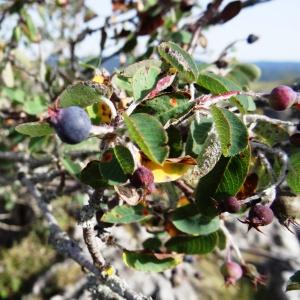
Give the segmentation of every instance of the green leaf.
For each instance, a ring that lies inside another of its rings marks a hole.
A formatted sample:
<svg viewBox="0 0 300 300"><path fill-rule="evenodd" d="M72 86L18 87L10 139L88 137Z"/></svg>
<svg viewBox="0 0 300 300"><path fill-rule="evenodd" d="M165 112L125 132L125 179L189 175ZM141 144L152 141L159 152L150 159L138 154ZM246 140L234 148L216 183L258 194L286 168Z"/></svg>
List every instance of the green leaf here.
<svg viewBox="0 0 300 300"><path fill-rule="evenodd" d="M278 143L288 140L289 136L287 130L280 126L275 124L270 123L266 121L261 120L257 120L256 125L253 130L253 131L257 137L259 139L263 142L271 146L273 146Z"/></svg>
<svg viewBox="0 0 300 300"><path fill-rule="evenodd" d="M138 271L147 272L162 272L168 269L173 268L181 262L181 258L172 255L149 253L134 251L124 251L122 257L124 262L127 266L132 268Z"/></svg>
<svg viewBox="0 0 300 300"><path fill-rule="evenodd" d="M185 95L180 93L170 93L162 95L153 98L149 101L144 104L140 105L136 112L145 112L154 115L158 119L159 119L162 124L166 124L169 120L173 119L177 119L187 113L195 104L194 102L189 102L189 98Z"/></svg>
<svg viewBox="0 0 300 300"><path fill-rule="evenodd" d="M24 110L27 114L32 115L37 115L45 111L46 111L48 105L46 99L41 96L35 96L30 100L25 101L24 106Z"/></svg>
<svg viewBox="0 0 300 300"><path fill-rule="evenodd" d="M168 63L176 69L179 73L180 77L184 78L187 82L191 83L196 81L198 76L198 69L197 65L189 53L184 50L176 44L172 42L162 42L158 47L158 51L160 56Z"/></svg>
<svg viewBox="0 0 300 300"><path fill-rule="evenodd" d="M134 161L130 151L126 147L122 146L117 146L104 152L100 165L100 170L103 175L103 177L107 179L109 184L114 185L124 183L128 180L128 175L133 173L134 169Z"/></svg>
<svg viewBox="0 0 300 300"><path fill-rule="evenodd" d="M14 74L12 66L10 62L7 62L4 68L1 73L2 80L6 87L10 88L14 87L14 82L15 82L14 78Z"/></svg>
<svg viewBox="0 0 300 300"><path fill-rule="evenodd" d="M81 172L81 168L79 164L71 160L71 158L67 157L63 158L60 159L60 160L67 171L72 175L76 176Z"/></svg>
<svg viewBox="0 0 300 300"><path fill-rule="evenodd" d="M13 101L20 103L24 103L26 96L25 91L23 89L19 88L3 88L1 92L7 97Z"/></svg>
<svg viewBox="0 0 300 300"><path fill-rule="evenodd" d="M87 165L81 172L80 176L80 180L84 183L90 186L95 189L100 188L107 186L107 181L103 176L100 169L100 165L101 165L100 161L90 161Z"/></svg>
<svg viewBox="0 0 300 300"><path fill-rule="evenodd" d="M288 186L291 188L294 193L299 194L300 194L300 154L299 152L297 153L293 153L289 158L289 171L286 178Z"/></svg>
<svg viewBox="0 0 300 300"><path fill-rule="evenodd" d="M126 205L118 206L115 207L111 210L107 212L102 216L101 221L111 223L122 224L126 224L144 221L152 217L151 216L148 210L141 204L139 204L135 206Z"/></svg>
<svg viewBox="0 0 300 300"><path fill-rule="evenodd" d="M158 79L158 76L160 72L159 68L154 67L150 66L152 67L142 67L136 71L132 79L132 85L133 95L135 100L141 100L146 97L149 92L154 88Z"/></svg>
<svg viewBox="0 0 300 300"><path fill-rule="evenodd" d="M219 160L221 156L221 149L220 142L217 137L215 133L211 133L207 138L204 143L202 147L202 151L199 154L198 159L197 157L198 173L198 178L200 178L204 176L212 170Z"/></svg>
<svg viewBox="0 0 300 300"><path fill-rule="evenodd" d="M178 44L186 44L190 43L190 42L192 38L192 33L188 31L182 30L181 31L177 31L172 33L170 39L174 42Z"/></svg>
<svg viewBox="0 0 300 300"><path fill-rule="evenodd" d="M205 254L209 253L214 250L216 246L218 241L218 237L217 233L212 233L212 234L200 236L193 237L191 236L180 236L174 237L168 240L165 245L168 250L170 251L174 251L178 253L191 254Z"/></svg>
<svg viewBox="0 0 300 300"><path fill-rule="evenodd" d="M160 246L161 248L162 243L160 239L156 237L152 237L154 238L149 238L144 241L143 244L143 248L149 250L159 250Z"/></svg>
<svg viewBox="0 0 300 300"><path fill-rule="evenodd" d="M247 87L250 83L249 77L241 71L237 69L232 69L226 76L226 78L234 82L242 87Z"/></svg>
<svg viewBox="0 0 300 300"><path fill-rule="evenodd" d="M239 191L245 180L248 172L250 161L250 156L251 152L248 146L244 151L237 155L232 157L226 157L222 156L214 168L206 175L199 180L196 190L195 195L196 202L199 209L202 213L209 215L215 215L217 214L215 206L215 199L218 195L222 195L224 194L228 195L233 196Z"/></svg>
<svg viewBox="0 0 300 300"><path fill-rule="evenodd" d="M32 137L37 137L52 134L53 132L53 130L48 123L44 122L31 122L27 123L21 124L15 127L15 130L22 134L31 136Z"/></svg>
<svg viewBox="0 0 300 300"><path fill-rule="evenodd" d="M117 74L113 76L112 80L112 84L114 84L118 89L123 90L127 92L131 95L133 91L132 90L132 85L130 79L126 77L119 74Z"/></svg>
<svg viewBox="0 0 300 300"><path fill-rule="evenodd" d="M289 279L287 284L286 291L299 290L300 290L300 271L298 271L292 275Z"/></svg>
<svg viewBox="0 0 300 300"><path fill-rule="evenodd" d="M183 143L180 130L176 128L177 127L171 125L167 130L168 138L168 143L170 150L169 156L170 158L174 158L178 157L182 154L183 148Z"/></svg>
<svg viewBox="0 0 300 300"><path fill-rule="evenodd" d="M239 71L239 72L244 74L244 76L246 76L249 82L254 82L252 81L258 80L261 75L261 71L256 65L252 64L238 64L234 66L233 71ZM230 71L229 75L231 73Z"/></svg>
<svg viewBox="0 0 300 300"><path fill-rule="evenodd" d="M136 142L141 149L149 159L161 165L167 157L169 152L169 147L167 146L168 138L166 132L158 120L151 116L143 113L138 113L129 117L124 114L124 120L128 130L130 136L133 141Z"/></svg>
<svg viewBox="0 0 300 300"><path fill-rule="evenodd" d="M231 91L238 91L243 89L234 82L226 78L217 75L210 72L201 73L198 78L197 83L202 87L208 90L213 94L216 95ZM248 96L243 96L238 96L230 98L233 105L236 105L242 112L249 111L254 111L256 108L255 104L252 98Z"/></svg>
<svg viewBox="0 0 300 300"><path fill-rule="evenodd" d="M79 82L72 85L66 88L59 97L60 105L62 107L76 106L85 107L91 105L100 101L102 96L110 99L111 93L110 89L106 86L102 84L98 84L90 81L85 82Z"/></svg>
<svg viewBox="0 0 300 300"><path fill-rule="evenodd" d="M217 235L218 233L218 242L217 247L221 250L225 250L226 248L227 240L226 236L222 230L218 230Z"/></svg>
<svg viewBox="0 0 300 300"><path fill-rule="evenodd" d="M187 154L191 154L190 155L194 154L198 155L202 152L203 146L208 136L208 134L212 127L212 120L209 118L204 117L199 120L194 119L191 124L190 127L188 139L186 144L186 148Z"/></svg>
<svg viewBox="0 0 300 300"><path fill-rule="evenodd" d="M225 109L216 107L212 105L211 110L212 115L219 138L220 139L222 152L224 156L233 156L237 154L247 147L248 143L248 132L246 127L240 119L233 113Z"/></svg>
<svg viewBox="0 0 300 300"><path fill-rule="evenodd" d="M171 218L173 224L176 228L182 232L187 233L193 235L207 235L216 231L219 229L219 218L217 217L211 218L200 213L197 213L198 210L196 205L190 204L182 207L178 208L172 213Z"/></svg>
<svg viewBox="0 0 300 300"><path fill-rule="evenodd" d="M162 63L160 60L152 59L146 59L148 60L143 60L139 62L132 64L126 67L122 70L121 69L120 75L124 76L125 77L133 77L134 75L139 69L144 68L148 68L152 67L161 68Z"/></svg>

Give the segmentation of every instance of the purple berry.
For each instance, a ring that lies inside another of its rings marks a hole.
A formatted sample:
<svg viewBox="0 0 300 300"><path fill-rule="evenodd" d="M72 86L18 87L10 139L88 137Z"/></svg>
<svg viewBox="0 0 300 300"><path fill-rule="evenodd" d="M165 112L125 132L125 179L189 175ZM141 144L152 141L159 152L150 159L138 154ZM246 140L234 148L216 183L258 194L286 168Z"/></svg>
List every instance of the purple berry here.
<svg viewBox="0 0 300 300"><path fill-rule="evenodd" d="M236 197L231 196L224 199L222 205L223 211L225 211L231 213L236 213L241 210L241 205L239 201L238 201Z"/></svg>
<svg viewBox="0 0 300 300"><path fill-rule="evenodd" d="M49 109L50 121L55 130L57 134L63 142L70 144L75 144L79 143L88 138L91 128L91 122L85 110L80 107L76 106L70 106L70 107L52 110L53 109Z"/></svg>
<svg viewBox="0 0 300 300"><path fill-rule="evenodd" d="M254 228L259 231L260 231L258 227L260 226L264 226L269 224L273 222L274 214L271 208L267 206L264 206L259 204L252 207L251 208L249 212L248 216L245 221L242 221L245 223L249 225L248 230L252 229L250 228Z"/></svg>
<svg viewBox="0 0 300 300"><path fill-rule="evenodd" d="M297 93L291 88L287 86L283 85L277 87L272 90L269 96L269 103L271 107L275 110L280 111L284 110L292 106L294 103L297 97Z"/></svg>
<svg viewBox="0 0 300 300"><path fill-rule="evenodd" d="M238 264L234 262L230 261L229 261L224 264L223 264L221 268L221 272L224 277L227 286L228 285L233 285L243 276L243 272L242 267Z"/></svg>
<svg viewBox="0 0 300 300"><path fill-rule="evenodd" d="M131 184L135 187L138 188L146 188L150 191L152 191L154 187L154 177L152 171L147 168L143 166L139 166L131 176L130 179Z"/></svg>

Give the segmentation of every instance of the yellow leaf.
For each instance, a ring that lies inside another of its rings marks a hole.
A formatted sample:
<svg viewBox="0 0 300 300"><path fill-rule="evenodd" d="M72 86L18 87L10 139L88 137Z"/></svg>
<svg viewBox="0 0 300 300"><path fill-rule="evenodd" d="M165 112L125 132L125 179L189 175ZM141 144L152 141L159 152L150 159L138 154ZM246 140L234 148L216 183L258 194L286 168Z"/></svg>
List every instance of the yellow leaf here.
<svg viewBox="0 0 300 300"><path fill-rule="evenodd" d="M191 161L187 161L185 157L183 160L176 159L177 161L175 162L171 160L173 159L167 159L163 165L162 166L148 160L143 160L142 163L144 166L151 170L154 176L154 182L157 183L167 182L174 181L178 179L184 175L194 164L195 163Z"/></svg>
<svg viewBox="0 0 300 300"><path fill-rule="evenodd" d="M112 118L112 115L110 107L102 100L101 100L98 105L98 113L97 113L101 120L101 123L110 123Z"/></svg>

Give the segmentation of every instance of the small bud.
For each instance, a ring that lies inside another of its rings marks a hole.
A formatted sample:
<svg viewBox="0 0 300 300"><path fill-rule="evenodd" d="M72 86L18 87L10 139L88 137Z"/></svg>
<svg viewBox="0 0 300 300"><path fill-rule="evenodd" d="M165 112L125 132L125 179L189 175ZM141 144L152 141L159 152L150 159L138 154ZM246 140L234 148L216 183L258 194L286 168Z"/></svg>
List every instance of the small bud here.
<svg viewBox="0 0 300 300"><path fill-rule="evenodd" d="M243 276L243 272L242 267L238 264L234 262L230 261L229 261L224 264L223 264L221 268L221 272L224 277L224 278L226 285L233 285Z"/></svg>
<svg viewBox="0 0 300 300"><path fill-rule="evenodd" d="M137 168L133 174L134 175L130 176L130 182L134 187L139 188L145 188L151 191L154 189L154 177L152 171L147 168L143 166L142 166L138 168Z"/></svg>
<svg viewBox="0 0 300 300"><path fill-rule="evenodd" d="M260 231L258 227L260 226L264 226L269 224L272 223L274 216L272 209L266 206L264 206L259 204L252 207L251 208L249 212L248 216L245 221L241 221L249 225L248 230L248 231L252 228L254 228L259 231Z"/></svg>
<svg viewBox="0 0 300 300"><path fill-rule="evenodd" d="M273 89L268 97L269 99L269 103L270 105L274 110L281 111L285 110L290 107L294 104L297 97L297 93L291 88L287 86L283 85L282 85Z"/></svg>
<svg viewBox="0 0 300 300"><path fill-rule="evenodd" d="M259 38L259 37L253 34L250 34L247 38L247 42L248 44L252 44L256 42Z"/></svg>
<svg viewBox="0 0 300 300"><path fill-rule="evenodd" d="M231 213L236 213L241 209L241 205L239 201L238 201L236 197L231 196L224 199L221 205L223 211Z"/></svg>

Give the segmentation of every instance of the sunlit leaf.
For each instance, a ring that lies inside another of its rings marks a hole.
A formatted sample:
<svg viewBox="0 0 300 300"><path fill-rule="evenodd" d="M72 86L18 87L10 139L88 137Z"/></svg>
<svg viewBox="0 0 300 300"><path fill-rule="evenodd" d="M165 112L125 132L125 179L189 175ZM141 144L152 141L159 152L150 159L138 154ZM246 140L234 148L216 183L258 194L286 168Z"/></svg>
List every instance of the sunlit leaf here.
<svg viewBox="0 0 300 300"><path fill-rule="evenodd" d="M163 163L168 155L169 151L169 147L167 146L168 138L166 132L163 128L161 124L153 117L143 113L138 113L129 117L124 114L124 120L128 130L129 134L133 141L135 141L147 157L151 160L159 164Z"/></svg>

